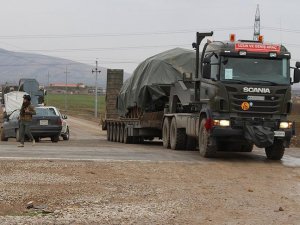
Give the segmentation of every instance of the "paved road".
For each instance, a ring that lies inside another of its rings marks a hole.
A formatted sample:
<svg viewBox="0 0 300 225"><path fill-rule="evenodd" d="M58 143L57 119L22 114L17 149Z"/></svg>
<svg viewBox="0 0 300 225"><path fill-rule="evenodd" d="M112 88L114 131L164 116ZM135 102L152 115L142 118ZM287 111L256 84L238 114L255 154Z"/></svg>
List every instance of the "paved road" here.
<svg viewBox="0 0 300 225"><path fill-rule="evenodd" d="M0 142L0 158L31 159L55 159L78 160L133 160L156 161L179 161L200 162L228 161L232 162L259 163L281 163L287 166L300 167L300 149L295 148L287 149L284 159L280 162L271 162L265 158L263 149L256 149L251 153L220 153L216 159L203 159L197 151L175 151L163 148L160 141L149 142L142 145L129 145L111 142L106 141L106 132L101 131L100 127L97 123L80 119L69 117L68 120L71 132L71 139L68 141L61 141L58 143L53 143L45 139L33 146L29 143L25 143L25 148L18 148L14 138L6 142Z"/></svg>

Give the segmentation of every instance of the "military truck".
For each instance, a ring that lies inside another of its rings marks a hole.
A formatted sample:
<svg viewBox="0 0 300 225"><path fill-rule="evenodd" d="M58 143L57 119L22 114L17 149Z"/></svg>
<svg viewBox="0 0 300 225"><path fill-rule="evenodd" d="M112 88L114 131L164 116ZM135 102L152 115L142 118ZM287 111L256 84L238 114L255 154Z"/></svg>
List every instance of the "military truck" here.
<svg viewBox="0 0 300 225"><path fill-rule="evenodd" d="M36 79L24 78L19 80L19 86L18 91L22 91L27 93L31 96L31 100L32 104L36 106L45 104L44 103L44 100L45 92L43 88L40 88L39 83Z"/></svg>
<svg viewBox="0 0 300 225"><path fill-rule="evenodd" d="M289 147L290 141L295 132L295 124L288 120L287 116L291 111L292 106L291 95L291 84L300 82L300 63L296 62L296 67L290 68L290 61L291 55L283 45L266 43L262 41L242 40L236 41L232 34L229 41L207 41L200 53L200 44L205 37L213 36L213 32L196 34L196 42L192 44L195 52L179 49L165 52L149 58L139 65L131 78L124 82L116 101L119 117L106 120L107 140L128 143L140 143L145 139L162 138L164 148L179 149L199 149L200 154L205 157L214 157L218 151L228 151L251 152L254 144L261 148L265 148L265 152L268 159L279 160L283 157L285 148ZM290 74L292 68L294 73L292 82Z"/></svg>
<svg viewBox="0 0 300 225"><path fill-rule="evenodd" d="M31 95L32 100L30 101L36 106L45 104L44 103L44 97L46 93L43 88L40 88L38 81L35 79L27 78L23 78L19 80L19 84L17 85L13 84L9 84L7 83L2 86L2 104L5 104L4 99L5 101L5 99L4 95L10 92L17 91L21 92L25 92Z"/></svg>

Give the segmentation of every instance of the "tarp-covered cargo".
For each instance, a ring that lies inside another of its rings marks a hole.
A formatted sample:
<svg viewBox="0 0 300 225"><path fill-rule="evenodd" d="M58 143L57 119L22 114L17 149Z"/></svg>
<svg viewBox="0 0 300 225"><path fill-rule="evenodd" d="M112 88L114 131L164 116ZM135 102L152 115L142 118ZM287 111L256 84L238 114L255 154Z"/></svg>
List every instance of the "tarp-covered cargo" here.
<svg viewBox="0 0 300 225"><path fill-rule="evenodd" d="M5 107L5 111L7 115L9 115L16 110L21 109L21 108L23 101L23 96L28 93L25 92L13 91L5 94L4 95Z"/></svg>
<svg viewBox="0 0 300 225"><path fill-rule="evenodd" d="M194 51L180 48L176 48L161 53L151 57L142 62L136 69L131 77L125 81L120 91L118 98L118 111L119 115L123 116L127 113L129 108L136 106L143 110L154 111L153 106L154 103L163 104L168 100L168 94L163 87L165 85L170 85L182 79L184 73L194 73L195 69L195 61L196 55Z"/></svg>

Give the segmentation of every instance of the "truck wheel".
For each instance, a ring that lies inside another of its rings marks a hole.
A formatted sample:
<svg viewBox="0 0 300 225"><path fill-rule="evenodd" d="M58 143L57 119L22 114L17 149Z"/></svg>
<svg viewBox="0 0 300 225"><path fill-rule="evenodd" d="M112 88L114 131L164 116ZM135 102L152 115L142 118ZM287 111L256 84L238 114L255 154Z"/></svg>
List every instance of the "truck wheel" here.
<svg viewBox="0 0 300 225"><path fill-rule="evenodd" d="M8 141L8 138L5 137L4 129L2 127L1 132L1 141Z"/></svg>
<svg viewBox="0 0 300 225"><path fill-rule="evenodd" d="M199 149L200 155L207 158L214 157L216 153L217 149L218 148L214 145L211 145L210 140L210 135L209 131L206 130L205 126L207 119L205 118L204 117L201 121L199 131Z"/></svg>
<svg viewBox="0 0 300 225"><path fill-rule="evenodd" d="M120 125L120 142L123 143L124 143L124 126L122 125Z"/></svg>
<svg viewBox="0 0 300 225"><path fill-rule="evenodd" d="M274 143L270 146L265 148L265 152L268 159L275 160L281 160L284 154L285 148L282 140L274 140Z"/></svg>
<svg viewBox="0 0 300 225"><path fill-rule="evenodd" d="M186 136L185 129L181 128L177 128L176 120L174 117L171 122L170 131L170 145L171 149L176 150L184 149L185 148L186 140Z"/></svg>
<svg viewBox="0 0 300 225"><path fill-rule="evenodd" d="M168 118L165 118L164 121L163 126L162 137L163 143L163 147L168 148L170 148L170 123Z"/></svg>

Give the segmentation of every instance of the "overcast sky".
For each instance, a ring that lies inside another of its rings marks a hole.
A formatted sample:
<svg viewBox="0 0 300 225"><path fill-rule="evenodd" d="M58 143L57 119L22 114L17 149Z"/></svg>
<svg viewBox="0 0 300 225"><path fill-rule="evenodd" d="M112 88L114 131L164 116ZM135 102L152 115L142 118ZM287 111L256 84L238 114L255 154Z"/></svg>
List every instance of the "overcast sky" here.
<svg viewBox="0 0 300 225"><path fill-rule="evenodd" d="M300 27L299 20L300 0L294 0L216 0L212 1L192 0L61 0L0 0L1 4L0 22L1 26L0 47L9 50L43 54L65 58L93 65L97 57L101 66L112 68L122 68L131 73L139 63L146 58L162 51L177 47L191 48L191 43L195 40L195 31L214 31L214 40L221 40L228 39L230 33L235 33L238 39L252 39L254 19L257 3L260 7L261 19L261 32L264 36L264 41L284 43L291 53L294 60L300 60Z"/></svg>

